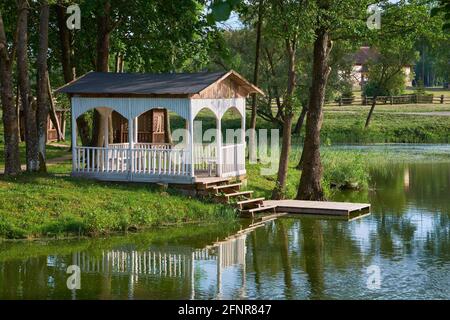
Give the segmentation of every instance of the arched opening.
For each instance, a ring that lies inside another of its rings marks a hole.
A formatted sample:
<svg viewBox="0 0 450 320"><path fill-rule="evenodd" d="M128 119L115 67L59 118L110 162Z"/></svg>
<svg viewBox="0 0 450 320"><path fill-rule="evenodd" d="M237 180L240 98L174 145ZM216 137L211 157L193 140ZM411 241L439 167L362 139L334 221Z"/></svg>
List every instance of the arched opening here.
<svg viewBox="0 0 450 320"><path fill-rule="evenodd" d="M237 144L242 143L242 137L243 139L242 130L246 128L242 128L242 117L240 113L237 108L233 107L227 109L223 115L221 119L222 136L223 136L224 145Z"/></svg>
<svg viewBox="0 0 450 320"><path fill-rule="evenodd" d="M128 142L128 120L119 113L115 111L113 111L111 115L111 124L109 128L110 133L110 137L112 137L111 143L124 143Z"/></svg>
<svg viewBox="0 0 450 320"><path fill-rule="evenodd" d="M210 109L205 107L198 112L193 121L194 126L193 129L193 138L194 144L193 148L194 158L194 168L196 176L216 176L220 174L218 170L218 151L220 147L221 141L217 136L218 134L218 130L217 125L219 122L214 112Z"/></svg>
<svg viewBox="0 0 450 320"><path fill-rule="evenodd" d="M127 122L126 118L111 107L99 106L87 110L82 113L77 115L75 119L76 137L75 141L76 145L93 146L105 146L113 142L115 138L114 133L111 129L113 124L111 115L114 114L117 119L121 119L121 121ZM101 141L97 141L93 144L94 139L93 135L96 130L101 133L100 137ZM96 115L94 113L101 114L103 121L96 124L94 119ZM98 128L94 128L97 124Z"/></svg>
<svg viewBox="0 0 450 320"><path fill-rule="evenodd" d="M226 110L221 119L221 124L223 139L223 143L221 149L221 173L227 175L237 175L245 170L245 116L242 115L236 107L231 107Z"/></svg>

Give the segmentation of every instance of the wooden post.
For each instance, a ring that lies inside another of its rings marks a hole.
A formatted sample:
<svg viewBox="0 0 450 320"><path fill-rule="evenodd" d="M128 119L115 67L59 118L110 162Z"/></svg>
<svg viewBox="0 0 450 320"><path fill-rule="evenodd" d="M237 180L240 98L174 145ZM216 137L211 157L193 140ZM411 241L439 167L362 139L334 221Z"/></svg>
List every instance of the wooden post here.
<svg viewBox="0 0 450 320"><path fill-rule="evenodd" d="M76 158L77 152L76 154L77 140L77 129L76 118L74 112L73 102L71 98L71 127L72 131L71 135L72 143L72 171L74 172L76 168L77 159Z"/></svg>
<svg viewBox="0 0 450 320"><path fill-rule="evenodd" d="M246 126L245 107L245 99L244 101L243 112L243 116L241 113L241 138L242 150L241 150L244 155L244 158L243 169L245 169L245 159L246 141ZM238 170L238 171L242 169L240 166L243 163L239 163ZM242 159L243 158L239 158L240 162Z"/></svg>
<svg viewBox="0 0 450 320"><path fill-rule="evenodd" d="M442 94L440 98L440 103L443 104L444 102L444 95Z"/></svg>
<svg viewBox="0 0 450 320"><path fill-rule="evenodd" d="M134 146L134 119L132 118L133 119L128 119L128 140L129 144L128 149L127 165L128 173L128 180L132 180L133 166L133 157L132 150Z"/></svg>
<svg viewBox="0 0 450 320"><path fill-rule="evenodd" d="M134 127L133 125L134 133L134 138L133 142L135 143L138 143L139 142L138 139L138 118L137 116L134 120Z"/></svg>
<svg viewBox="0 0 450 320"><path fill-rule="evenodd" d="M216 118L216 125L217 135L216 139L217 151L217 174L220 178L222 175L222 166L223 162L222 145L222 133L221 122L221 118L217 117Z"/></svg>
<svg viewBox="0 0 450 320"><path fill-rule="evenodd" d="M191 176L193 180L195 176L194 167L194 122L192 110L192 105L190 106L189 119L185 122L188 126L189 142L189 147L188 145L189 150L190 168L190 176Z"/></svg>
<svg viewBox="0 0 450 320"><path fill-rule="evenodd" d="M390 99L390 104L393 105L393 97L391 94Z"/></svg>
<svg viewBox="0 0 450 320"><path fill-rule="evenodd" d="M342 106L342 97L340 97L339 100L339 106Z"/></svg>

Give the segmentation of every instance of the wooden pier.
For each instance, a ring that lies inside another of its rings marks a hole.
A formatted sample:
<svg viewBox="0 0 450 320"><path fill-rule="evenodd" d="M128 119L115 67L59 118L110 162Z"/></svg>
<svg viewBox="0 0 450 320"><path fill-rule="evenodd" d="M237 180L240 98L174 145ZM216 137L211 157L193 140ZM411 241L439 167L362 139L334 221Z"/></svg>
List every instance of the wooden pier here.
<svg viewBox="0 0 450 320"><path fill-rule="evenodd" d="M349 218L356 216L362 215L370 211L370 205L371 204L338 202L318 201L290 200L264 200L264 206L275 206L276 212L283 212L295 214L314 215L339 216Z"/></svg>
<svg viewBox="0 0 450 320"><path fill-rule="evenodd" d="M370 213L370 204L362 203L335 202L323 201L287 200L266 200L262 197L253 198L253 191L247 190L241 191L242 182L238 179L211 177L196 178L196 195L211 195L218 201L224 203L228 203L236 207L241 217L251 218L256 222L263 222L267 220L275 219L281 216L287 215L320 216L351 220L365 216Z"/></svg>

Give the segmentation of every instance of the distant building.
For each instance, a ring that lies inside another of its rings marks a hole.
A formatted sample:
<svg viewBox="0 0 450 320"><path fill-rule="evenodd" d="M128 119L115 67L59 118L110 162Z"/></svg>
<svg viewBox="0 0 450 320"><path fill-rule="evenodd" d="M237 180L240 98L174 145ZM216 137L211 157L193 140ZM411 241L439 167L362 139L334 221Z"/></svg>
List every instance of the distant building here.
<svg viewBox="0 0 450 320"><path fill-rule="evenodd" d="M368 80L368 62L371 61L376 60L379 54L376 50L371 48L367 46L363 46L352 56L353 63L351 77L354 89L362 89ZM411 71L412 69L410 65L406 65L403 67L403 71L406 77L405 80L405 86L412 86L412 82Z"/></svg>

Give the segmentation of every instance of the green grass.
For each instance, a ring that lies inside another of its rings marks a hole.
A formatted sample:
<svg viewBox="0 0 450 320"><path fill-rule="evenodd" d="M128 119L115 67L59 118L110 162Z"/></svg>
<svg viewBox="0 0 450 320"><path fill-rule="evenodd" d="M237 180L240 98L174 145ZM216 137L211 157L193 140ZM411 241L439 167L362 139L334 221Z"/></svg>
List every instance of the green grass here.
<svg viewBox="0 0 450 320"><path fill-rule="evenodd" d="M51 145L47 145L46 152L47 159L52 159L62 157L70 154L68 150L69 146L65 147L55 146ZM23 165L26 163L25 160L26 154L25 143L20 143L19 147L20 159L21 164ZM0 144L0 169L1 171L4 167L4 144Z"/></svg>
<svg viewBox="0 0 450 320"><path fill-rule="evenodd" d="M325 113L321 135L322 142L341 143L386 143L390 142L411 143L446 143L450 142L450 117L440 116L428 116L410 115L391 113L375 113L368 129L364 129L365 120L367 115L366 112L348 113L339 113Z"/></svg>
<svg viewBox="0 0 450 320"><path fill-rule="evenodd" d="M129 230L136 230L163 225L184 223L216 221L220 219L233 219L234 211L229 207L195 199L188 198L171 189L165 190L146 184L116 183L104 183L90 180L76 179L57 172L70 172L70 166L66 164L62 166L52 166L50 175L30 174L23 174L16 178L0 178L0 237L9 238L32 238L77 235L97 235Z"/></svg>
<svg viewBox="0 0 450 320"><path fill-rule="evenodd" d="M407 112L433 112L450 111L450 104L405 104L397 105L381 104L377 105L375 109L375 113L384 112L398 113ZM337 106L324 106L324 112L340 112L342 111L347 112L358 112L365 113L366 117L371 107L370 105L363 106L361 105L346 105L341 107Z"/></svg>

